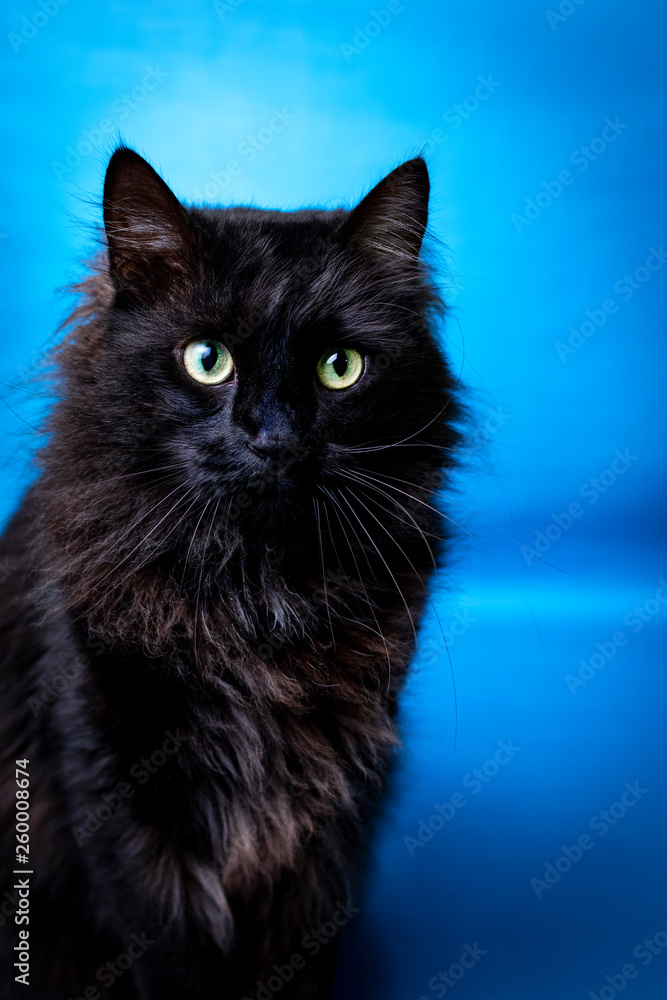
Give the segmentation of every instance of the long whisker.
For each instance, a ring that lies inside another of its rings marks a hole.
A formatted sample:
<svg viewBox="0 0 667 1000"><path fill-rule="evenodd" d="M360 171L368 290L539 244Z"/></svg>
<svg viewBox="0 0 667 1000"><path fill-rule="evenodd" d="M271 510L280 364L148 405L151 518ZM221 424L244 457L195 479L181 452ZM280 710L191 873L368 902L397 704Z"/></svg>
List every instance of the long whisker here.
<svg viewBox="0 0 667 1000"><path fill-rule="evenodd" d="M174 532L197 502L201 494L197 494L192 502L174 525L172 525L166 535L162 540L163 544ZM122 579L111 587L89 611L91 611L119 586L125 581ZM150 562L153 555L150 552L146 558L138 563L134 568L134 572L137 572ZM174 504L166 516L168 516L175 510L178 505L186 497L182 497ZM149 536L145 536L144 541Z"/></svg>
<svg viewBox="0 0 667 1000"><path fill-rule="evenodd" d="M162 498L132 524L120 537L113 539L114 546L117 547L121 541L134 531L135 528L158 507L186 484L181 483L172 490L172 491Z"/></svg>
<svg viewBox="0 0 667 1000"><path fill-rule="evenodd" d="M516 589L530 616L541 644L546 648L543 638L533 612L524 595L521 589L499 558L485 545L481 541L474 533L468 531L450 518L446 518L459 528L475 539L481 544L482 548L491 559L498 564L511 583ZM438 496L436 492L419 484L395 477L387 476L385 477L401 482L414 488L421 489L433 495ZM553 565L545 560L540 560L547 565L561 572L567 572ZM465 505L461 504L449 497L447 502L453 502L464 509L468 510ZM398 489L397 487L393 487L391 483L384 482L389 488ZM419 500L408 493L404 494L414 500ZM427 504L430 509L435 511L436 509ZM491 521L486 522L495 527ZM469 511L474 514L477 512ZM482 517L481 514L476 516ZM362 474L357 470L358 474ZM405 492L400 490L398 492Z"/></svg>
<svg viewBox="0 0 667 1000"><path fill-rule="evenodd" d="M335 639L327 590L325 564L322 535L321 532L321 518L320 513L319 498L313 496L313 503L315 511L317 532L321 558L323 589L329 624L329 627L331 632L333 649L336 650Z"/></svg>
<svg viewBox="0 0 667 1000"><path fill-rule="evenodd" d="M189 546L186 555L184 562L183 570L179 587L179 593L181 593L187 567L191 550L195 540L196 535L202 520L212 500L213 499L208 499L205 504L198 520L195 526Z"/></svg>
<svg viewBox="0 0 667 1000"><path fill-rule="evenodd" d="M65 397L49 394L28 388L27 386L12 382L4 377L0 377L0 382L1 382L8 387L29 393L29 394L58 401L62 401Z"/></svg>
<svg viewBox="0 0 667 1000"><path fill-rule="evenodd" d="M357 519L360 526L369 539L373 547L376 551L388 572L406 609L411 625L416 645L418 646L417 633L413 617L406 599L393 573L377 545L348 499L343 494L342 490L345 490L355 496L354 492L348 488L343 487L339 492L341 497L347 504Z"/></svg>
<svg viewBox="0 0 667 1000"><path fill-rule="evenodd" d="M392 504L398 506L410 519L412 525L419 533L427 549L434 569L437 569L437 562L431 546L427 540L426 534L418 524L414 518L406 508L398 501L383 490L352 474L340 473L345 477L369 489L371 489L383 496ZM400 523L410 526L409 524L397 515L395 511L383 506L377 500L373 499L373 502L377 504L381 509L395 517Z"/></svg>
<svg viewBox="0 0 667 1000"><path fill-rule="evenodd" d="M451 396L441 409L424 425L413 433L398 441L385 445L370 447L355 447L345 448L346 451L360 453L371 451L378 451L396 447L410 441L429 427L441 416L452 402Z"/></svg>
<svg viewBox="0 0 667 1000"><path fill-rule="evenodd" d="M400 544L386 527L373 513L364 503L357 492L353 494L357 500L366 511L388 536L396 546L405 559L415 575L415 577L425 591L426 587L421 575ZM365 493L366 499L371 499Z"/></svg>
<svg viewBox="0 0 667 1000"><path fill-rule="evenodd" d="M355 536L360 547L363 552L363 548L354 528L347 515L334 496L324 487L320 487L330 498L334 504L334 511L340 526L342 535L346 539L354 564L358 579L361 585L370 611L372 615L383 643L389 672L389 677L391 677L391 661L387 642L378 620L373 604L370 599L351 543L344 529L339 512L343 514L350 528ZM367 559L370 569L370 563Z"/></svg>
<svg viewBox="0 0 667 1000"><path fill-rule="evenodd" d="M195 614L193 632L193 649L195 660L195 664L198 668L197 639L197 630L199 614L199 600L204 568L210 535L216 518L220 503L222 497L219 497L214 508L204 544L201 562L195 601ZM233 495L230 499L229 509L231 509Z"/></svg>
<svg viewBox="0 0 667 1000"><path fill-rule="evenodd" d="M133 554L139 548L145 543L147 539L179 505L192 491L195 487L191 487L185 494L177 499L170 509L127 555L100 580L97 582L96 587L119 569ZM124 577L116 583L109 591L101 596L91 607L86 609L81 615L74 619L74 623L78 621L86 615L88 615L105 600L107 596L123 582Z"/></svg>
<svg viewBox="0 0 667 1000"><path fill-rule="evenodd" d="M136 551L144 545L147 540L186 498L196 487L192 486L179 498L166 514L162 516L158 522L153 526L133 549L114 567L109 571L97 582L97 586L118 570ZM180 488L182 489L185 484L180 485L169 496L173 495ZM128 533L126 531L122 537L126 537ZM160 505L156 504L151 510ZM160 503L164 502L165 497Z"/></svg>
<svg viewBox="0 0 667 1000"><path fill-rule="evenodd" d="M345 511L340 505L333 494L329 490L322 486L321 488L331 499L334 503L336 508L338 508L344 517L356 539L360 549L366 559L366 563L373 578L377 584L377 577L374 571L367 553L353 525ZM363 583L363 578L359 570L355 560L355 564L360 581Z"/></svg>
<svg viewBox="0 0 667 1000"><path fill-rule="evenodd" d="M136 472L124 474L107 478L108 479L95 480L91 485L96 486L105 485L108 483L130 478L148 475L154 473L162 471L171 470L188 467L187 463L178 463L174 464L144 469Z"/></svg>
<svg viewBox="0 0 667 1000"><path fill-rule="evenodd" d="M162 546L183 521L197 503L201 494L197 493L191 503L180 517L169 529L166 535L159 541ZM135 573L149 563L155 553L149 552L148 556L134 567ZM170 514L173 512L181 501L180 500L171 508Z"/></svg>
<svg viewBox="0 0 667 1000"><path fill-rule="evenodd" d="M123 533L118 539L112 538L111 540L114 550L124 537L136 528L146 517L178 489L178 485L173 491L164 497L152 508L137 519L129 530ZM173 473L161 477L146 484L146 487L152 487L169 485L179 478L178 473ZM68 510L75 507L78 497L73 497L70 492L69 498L62 497L61 502L63 513L67 514ZM115 553L113 550L109 552L102 551L97 553L94 558L95 563L99 563L111 558Z"/></svg>
<svg viewBox="0 0 667 1000"><path fill-rule="evenodd" d="M440 517L444 519L477 541L479 540L473 533L448 515L422 500L394 486L390 483L380 480L385 485L389 488L401 493L415 502L422 505ZM366 474L359 470L355 470L357 474L366 478ZM435 492L430 490L426 492ZM415 484L407 484L410 485L417 485ZM433 493L437 496L439 494Z"/></svg>
<svg viewBox="0 0 667 1000"><path fill-rule="evenodd" d="M364 508L385 532L394 543L413 571L416 578L420 583L428 600L441 632L448 658L453 691L455 715L454 746L456 745L458 730L458 699L452 661L448 646L442 625L433 601L425 583L409 558L403 549L394 537L382 523L366 506L358 496L355 498L361 503Z"/></svg>
<svg viewBox="0 0 667 1000"><path fill-rule="evenodd" d="M449 452L453 454L457 453L458 449L453 447L451 448L443 445L415 440L407 443L399 443L386 446L386 447L407 448L414 448L418 449L431 448L435 449L441 452ZM368 451L381 450L377 448L369 448Z"/></svg>
<svg viewBox="0 0 667 1000"><path fill-rule="evenodd" d="M448 496L448 503L451 503L478 518L504 535L516 545L521 548L521 543L504 529L478 512L473 510L462 503ZM435 496L440 494L422 485L398 478L386 475L386 478L401 482L414 488L420 489ZM566 573L567 571L561 569L545 560L541 559L545 564L560 572ZM440 513L458 527L465 531L461 526L441 512ZM390 483L384 484L397 490L397 487L391 487ZM411 498L420 502L416 497ZM358 469L358 474L363 475ZM407 497L411 494L405 494ZM468 534L473 534L469 531ZM430 509L435 510L435 508Z"/></svg>
<svg viewBox="0 0 667 1000"><path fill-rule="evenodd" d="M0 399L4 404L17 419L20 420L34 432L39 433L39 428L35 426L28 421L24 419L21 415L17 413L2 395L0 393Z"/></svg>

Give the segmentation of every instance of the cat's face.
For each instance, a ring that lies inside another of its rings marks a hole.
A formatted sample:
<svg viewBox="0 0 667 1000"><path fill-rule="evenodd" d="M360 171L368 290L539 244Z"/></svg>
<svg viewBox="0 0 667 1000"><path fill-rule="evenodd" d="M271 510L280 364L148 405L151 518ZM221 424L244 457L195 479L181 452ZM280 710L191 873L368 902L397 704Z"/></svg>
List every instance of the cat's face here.
<svg viewBox="0 0 667 1000"><path fill-rule="evenodd" d="M409 566L432 557L426 533L440 531L431 496L457 442L455 385L433 336L433 317L439 303L419 255L427 217L428 177L422 160L410 161L389 175L353 210L276 212L245 209L184 208L150 166L136 154L123 148L112 156L105 183L104 208L107 249L98 277L89 282L87 303L63 346L60 363L62 401L54 411L45 462L56 534L67 554L63 569L77 594L124 591L119 573L126 574L127 586L157 560L199 594L202 566L233 551L293 551L299 547L357 572L356 541L364 561L387 563L416 543L420 553L400 559Z"/></svg>
<svg viewBox="0 0 667 1000"><path fill-rule="evenodd" d="M79 345L75 376L92 433L105 448L105 468L134 470L180 467L185 481L204 497L224 497L240 516L264 515L266 501L277 497L308 498L317 486L334 486L347 471L442 464L433 447L446 445L449 378L428 326L433 296L418 259L427 214L428 180L423 160L411 161L387 177L352 211L267 212L250 209L184 209L154 171L135 153L121 149L111 159L105 185L105 220L113 301L107 309L103 335L87 358Z"/></svg>
<svg viewBox="0 0 667 1000"><path fill-rule="evenodd" d="M287 212L183 207L146 161L123 148L110 161L103 194L107 249L83 288L84 298L58 356L58 402L48 421L49 439L42 453L41 507L53 546L51 565L70 609L88 609L106 635L139 634L150 650L170 649L176 634L194 639L192 607L224 610L234 618L234 633L260 634L278 621L284 630L317 627L322 611L316 597L328 572L338 583L324 586L326 607L339 602L341 615L367 615L366 627L376 631L370 587L378 587L379 599L407 609L405 593L412 587L411 603L423 600L423 584L436 562L434 547L445 529L432 498L458 444L456 386L433 335L440 301L419 256L427 218L428 178L423 160L409 161L382 180L353 210Z"/></svg>

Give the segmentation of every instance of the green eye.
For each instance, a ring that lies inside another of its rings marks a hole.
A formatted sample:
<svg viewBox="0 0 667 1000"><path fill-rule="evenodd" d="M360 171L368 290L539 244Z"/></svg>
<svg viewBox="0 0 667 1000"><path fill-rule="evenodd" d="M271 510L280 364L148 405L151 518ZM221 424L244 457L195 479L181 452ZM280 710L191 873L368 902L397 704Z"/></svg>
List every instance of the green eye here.
<svg viewBox="0 0 667 1000"><path fill-rule="evenodd" d="M210 385L216 385L229 380L234 370L233 358L227 348L219 342L214 340L193 340L183 350L183 361L186 369L191 377L198 382Z"/></svg>
<svg viewBox="0 0 667 1000"><path fill-rule="evenodd" d="M339 349L325 352L318 363L316 370L320 382L328 389L336 390L348 388L359 380L363 372L364 362L360 353L352 349Z"/></svg>

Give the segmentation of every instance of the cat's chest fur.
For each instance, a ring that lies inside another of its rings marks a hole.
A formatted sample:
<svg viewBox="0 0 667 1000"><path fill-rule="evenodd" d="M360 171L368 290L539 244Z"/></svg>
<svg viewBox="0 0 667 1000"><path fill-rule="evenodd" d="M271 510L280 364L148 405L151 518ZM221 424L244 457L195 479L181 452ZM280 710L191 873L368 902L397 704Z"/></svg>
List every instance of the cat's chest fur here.
<svg viewBox="0 0 667 1000"><path fill-rule="evenodd" d="M198 675L193 672L194 654L151 659L136 650L132 659L105 652L82 679L78 699L81 727L89 732L74 751L77 771L86 774L79 808L83 813L124 782L132 789L126 808L145 848L142 869L147 891L165 912L178 899L191 901L185 907L218 925L226 913L229 898L250 896L289 871L298 872L315 844L324 842L332 826L356 828L364 804L378 789L396 738L392 717L395 692L384 650L370 630L365 638L358 626L337 624L335 652L330 635L326 650L311 639L275 640L269 657L266 642L250 644L233 640L228 630L200 644L197 654ZM397 683L407 661L408 647L403 638L404 624L386 625Z"/></svg>

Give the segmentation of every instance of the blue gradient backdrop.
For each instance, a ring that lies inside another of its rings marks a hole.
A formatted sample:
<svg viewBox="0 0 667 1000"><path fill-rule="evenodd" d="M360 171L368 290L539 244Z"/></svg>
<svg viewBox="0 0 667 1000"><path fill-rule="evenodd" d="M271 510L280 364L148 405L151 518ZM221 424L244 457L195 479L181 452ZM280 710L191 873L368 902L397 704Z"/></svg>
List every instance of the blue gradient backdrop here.
<svg viewBox="0 0 667 1000"><path fill-rule="evenodd" d="M424 149L432 176L432 233L445 245L443 279L454 307L445 336L452 359L473 392L479 431L472 447L473 468L462 475L454 515L466 529L455 567L434 591L438 615L449 643L459 709L440 630L432 615L423 629L415 673L403 703L405 746L402 769L375 844L368 894L345 939L337 996L370 1000L409 1000L455 994L461 1000L569 1000L592 997L655 1000L667 996L667 902L665 734L665 520L665 196L665 8L663 3L577 2L380 0L376 3L263 0L175 3L11 0L2 10L2 85L6 99L1 214L3 378L20 388L3 387L2 514L10 513L26 483L36 398L19 387L67 307L53 292L76 275L91 245L106 158L118 134L153 161L182 199L288 208L353 202L399 161Z"/></svg>

